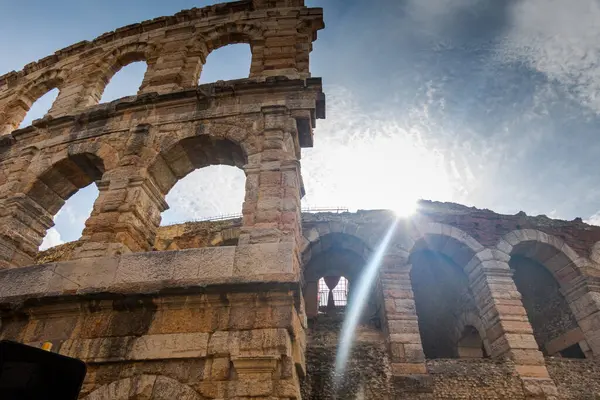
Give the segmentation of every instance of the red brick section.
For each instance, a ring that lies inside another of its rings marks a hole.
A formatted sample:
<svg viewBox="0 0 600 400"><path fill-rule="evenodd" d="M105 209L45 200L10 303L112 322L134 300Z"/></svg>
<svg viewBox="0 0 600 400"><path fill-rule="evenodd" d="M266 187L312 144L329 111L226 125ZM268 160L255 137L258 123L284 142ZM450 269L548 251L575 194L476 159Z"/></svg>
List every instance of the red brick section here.
<svg viewBox="0 0 600 400"><path fill-rule="evenodd" d="M551 219L545 216L528 216L524 213L513 215L507 215L497 214L492 211L466 207L458 204L422 201L419 212L434 221L456 227L466 232L486 247L493 247L503 236L512 231L522 229L538 229L550 235L556 236L564 241L581 256L589 256L589 250L596 242L600 241L600 227L585 224L580 219L572 221L564 221Z"/></svg>

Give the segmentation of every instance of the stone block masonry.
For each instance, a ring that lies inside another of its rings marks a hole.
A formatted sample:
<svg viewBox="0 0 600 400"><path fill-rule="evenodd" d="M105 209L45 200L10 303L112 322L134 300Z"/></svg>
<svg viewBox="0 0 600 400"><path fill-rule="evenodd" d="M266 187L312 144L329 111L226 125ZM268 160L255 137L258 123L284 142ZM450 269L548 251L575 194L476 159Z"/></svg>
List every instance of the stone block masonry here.
<svg viewBox="0 0 600 400"><path fill-rule="evenodd" d="M305 318L302 297L300 199L304 192L299 163L301 147L311 146L316 119L325 117L325 101L320 79L309 76L309 55L318 30L323 28L322 10L305 7L303 0L246 0L190 10L121 28L90 41L76 44L0 78L0 338L16 340L35 346L50 340L58 352L84 360L89 368L81 397L89 400L128 399L300 399L300 381L306 377L305 348ZM236 246L153 252L162 212L169 207L164 198L177 181L198 168L222 164L242 168L247 178L242 224L237 231ZM34 266L40 244L56 213L72 194L95 181L100 193L80 240L67 259ZM233 43L249 43L253 55L248 78L197 86L204 62L212 51ZM106 84L120 68L135 61L145 61L148 68L137 95L98 105ZM16 129L31 106L41 96L55 87L60 92L48 115L23 129Z"/></svg>
<svg viewBox="0 0 600 400"><path fill-rule="evenodd" d="M300 202L304 192L300 164L301 148L312 146L316 120L326 116L321 79L310 76L309 56L318 31L324 27L322 9L305 7L303 0L244 0L190 10L121 28L88 42L77 43L18 71L0 76L0 337L36 346L51 340L55 351L85 360L89 372L80 398L90 400L127 399L263 399L593 399L597 392L600 348L600 229L577 221L555 221L543 216L503 215L453 204L422 202L418 213L400 222L381 262L378 279L368 295L345 376L335 388L332 373L339 330L363 271L395 217L388 211L361 211L355 214L301 214ZM241 219L160 227L161 212L168 208L165 196L178 181L196 169L221 164L239 167L247 175ZM37 250L56 213L72 194L95 181L100 193L80 240L41 254ZM197 86L206 58L212 51L232 43L248 43L252 53L251 71L246 79ZM148 68L138 94L106 104L98 104L106 84L119 69L134 61L146 61ZM16 129L34 101L54 87L61 92L48 114L25 129Z"/></svg>

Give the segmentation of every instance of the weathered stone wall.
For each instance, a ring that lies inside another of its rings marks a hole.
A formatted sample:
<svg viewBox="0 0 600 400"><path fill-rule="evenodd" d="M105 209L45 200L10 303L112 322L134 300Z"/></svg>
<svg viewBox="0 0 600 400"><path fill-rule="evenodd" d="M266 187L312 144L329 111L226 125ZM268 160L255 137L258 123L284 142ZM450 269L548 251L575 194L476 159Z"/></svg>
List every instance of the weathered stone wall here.
<svg viewBox="0 0 600 400"><path fill-rule="evenodd" d="M578 328L578 324L565 299L560 292L560 288L557 282L545 268L534 261L523 257L514 257L509 264L515 270L514 279L518 289L522 296L522 300L532 326L534 335L541 350L547 354L546 344L552 340L566 333Z"/></svg>
<svg viewBox="0 0 600 400"><path fill-rule="evenodd" d="M513 366L504 362L491 360L433 360L427 362L427 367L432 379L432 385L433 393L429 396L423 396L418 398L443 399L471 399L476 400L509 399L513 400L525 399L521 381L515 372Z"/></svg>
<svg viewBox="0 0 600 400"><path fill-rule="evenodd" d="M600 362L591 360L574 360L559 358L546 358L548 370L558 389L561 399L568 400L596 400L600 399Z"/></svg>
<svg viewBox="0 0 600 400"><path fill-rule="evenodd" d="M287 398L299 398L298 372L305 373L303 357L304 331L294 305L296 301L292 292L270 292L241 293L214 293L172 296L144 295L131 295L119 298L21 307L18 313L3 314L0 338L15 340L34 345L46 340L53 343L55 351L84 360L89 367L81 397L96 392L90 397L106 400L119 397L103 385L118 386L117 392L133 390L123 379L146 379L150 376L173 379L169 383L179 387L188 387L189 395L200 396L183 398L243 398L259 396ZM130 392L129 397L139 394Z"/></svg>
<svg viewBox="0 0 600 400"><path fill-rule="evenodd" d="M302 383L302 398L308 400L319 400L342 399L346 400L363 399L383 400L391 399L391 373L387 350L385 345L383 333L371 326L363 325L359 327L354 337L356 341L348 361L344 378L337 385L334 381L335 361L340 330L343 322L344 314L321 314L309 321L307 333L307 348L306 352L307 376Z"/></svg>
<svg viewBox="0 0 600 400"><path fill-rule="evenodd" d="M512 363L499 360L456 360L440 359L427 361L427 368L430 378L424 385L424 392L416 393L406 386L404 381L394 381L384 343L381 337L382 333L367 326L360 326L355 336L356 343L349 360L346 377L337 388L333 381L336 352L343 314L328 315L322 314L308 323L306 356L307 368L307 377L302 384L303 399L318 400L343 399L347 400L412 399L434 400L441 399L476 399L480 400L497 399L525 399L521 381Z"/></svg>
<svg viewBox="0 0 600 400"><path fill-rule="evenodd" d="M555 399L581 396L584 386L556 361L543 359L529 320L548 319L550 328L543 331L555 353L577 343L586 357L600 357L600 227L520 214L508 216L452 204L422 202L417 214L401 222L389 211L360 211L355 214L301 214L300 200L304 191L300 168L301 148L312 146L316 119L325 117L325 100L320 79L310 77L308 57L318 30L323 28L322 10L306 8L302 0L245 0L192 10L119 29L89 42L82 42L0 78L0 270L0 337L37 345L50 340L58 352L84 360L90 366L83 393L87 400L142 398L159 399L301 399L325 399L334 397L331 375L343 315L321 315L313 306L307 327L307 306L316 300L315 282L323 273L349 273L352 289L361 283L361 272L376 255L379 268L355 345L336 398L353 399ZM216 164L236 166L247 174L241 220L159 227L161 214L168 206L164 198L176 182L194 170ZM100 193L80 241L39 255L37 250L57 211L74 192L95 181ZM248 43L253 51L250 78L196 86L209 52L232 43ZM144 60L149 65L138 95L101 105L97 104L108 80L125 64ZM433 357L462 355L452 349L464 327L477 328L491 360L426 360L424 350ZM518 275L515 279L535 286L532 317L527 314L529 291L519 292L510 265L520 256L535 261L548 270L547 280ZM33 101L54 87L61 91L48 115L27 128L15 130ZM437 261L418 258L425 251L447 261L457 273L440 275ZM581 376L592 378L597 369L576 364ZM554 316L541 298L547 298L562 315ZM391 238L385 249L378 249L385 237ZM430 350L439 342L445 351ZM566 303L574 316L566 318Z"/></svg>

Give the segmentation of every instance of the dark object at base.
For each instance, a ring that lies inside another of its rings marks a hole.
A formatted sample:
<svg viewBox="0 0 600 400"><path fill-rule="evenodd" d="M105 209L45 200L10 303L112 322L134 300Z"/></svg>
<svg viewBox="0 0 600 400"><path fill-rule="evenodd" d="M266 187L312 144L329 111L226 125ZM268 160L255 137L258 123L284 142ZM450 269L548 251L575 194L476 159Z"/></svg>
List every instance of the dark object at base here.
<svg viewBox="0 0 600 400"><path fill-rule="evenodd" d="M77 400L86 372L86 366L82 361L10 341L0 341L0 399L5 400L44 400L49 399Z"/></svg>

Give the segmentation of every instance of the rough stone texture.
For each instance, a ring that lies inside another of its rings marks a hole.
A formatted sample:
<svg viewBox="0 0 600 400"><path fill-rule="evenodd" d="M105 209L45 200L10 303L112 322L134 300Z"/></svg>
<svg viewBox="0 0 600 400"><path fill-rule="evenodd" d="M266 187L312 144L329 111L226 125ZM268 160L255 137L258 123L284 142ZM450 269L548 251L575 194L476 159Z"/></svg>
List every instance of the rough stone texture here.
<svg viewBox="0 0 600 400"><path fill-rule="evenodd" d="M304 191L300 167L301 148L312 146L316 120L325 117L325 100L320 79L309 76L309 53L323 22L322 9L305 7L303 0L246 0L186 11L121 28L88 42L80 42L0 79L0 337L35 345L51 340L56 351L84 359L90 367L81 396L91 400L126 399L333 399L332 369L344 310L334 305L318 307L318 279L348 277L349 307L353 307L366 265L376 256L380 267L368 294L350 361L336 399L534 399L585 398L584 387L596 392L599 374L591 359L600 357L600 229L577 220L569 222L520 214L509 216L453 204L422 202L418 213L399 223L390 211L302 214L299 203ZM236 166L246 173L245 199L240 219L160 227L160 215L168 206L164 198L176 182L196 169L218 164ZM100 192L80 240L40 254L37 250L56 213L72 194L94 181ZM215 49L233 43L249 43L253 54L249 78L197 86L205 58ZM148 69L137 95L98 105L104 86L120 68L134 61L146 61ZM16 129L33 102L54 87L61 91L48 115L23 129ZM544 359L536 339L548 353L572 357L574 344L588 360ZM547 270L543 278L527 273L526 263ZM394 227L387 248L377 251L390 227Z"/></svg>
<svg viewBox="0 0 600 400"><path fill-rule="evenodd" d="M347 372L341 383L336 386L333 381L339 332L343 321L344 314L320 315L310 321L307 337L307 375L302 384L302 398L312 400L341 399L391 399L391 371L386 349L382 340L382 332L365 325L360 326L355 335L356 341L346 368Z"/></svg>
<svg viewBox="0 0 600 400"><path fill-rule="evenodd" d="M186 399L221 398L227 393L235 393L232 397L255 396L258 392L267 397L295 398L299 389L297 371L304 370L303 360L297 357L296 347L304 347L304 332L296 310L293 292L271 291L267 292L168 296L155 294L151 296L131 296L112 300L108 299L21 307L19 314L7 309L2 315L0 338L18 340L34 346L49 340L61 354L78 357L89 365L82 397L89 394L91 399L135 398L148 390L148 398L165 399L178 398L178 392ZM140 384L132 385L131 379Z"/></svg>
<svg viewBox="0 0 600 400"><path fill-rule="evenodd" d="M524 394L519 377L510 366L501 362L490 360L436 360L427 362L428 371L431 375L433 382L433 393L431 397L421 397L436 399L478 399L482 400L491 399L526 399Z"/></svg>
<svg viewBox="0 0 600 400"><path fill-rule="evenodd" d="M310 147L316 120L325 117L325 101L320 79L309 76L309 54L323 24L322 9L305 7L303 0L245 0L190 10L117 29L89 42L81 42L0 78L0 337L38 346L49 340L57 352L82 359L89 367L81 397L89 400L128 399L300 399L300 377L305 375L305 317L301 289L300 247L301 243L300 199L304 192L299 163L301 147ZM246 173L246 194L241 217L234 230L201 229L166 228L158 236L161 214L168 206L164 198L175 183L197 168L221 164L236 166ZM95 181L100 192L80 240L40 254L37 250L56 213L72 194ZM216 49L234 43L250 44L252 60L248 78L197 86L206 57ZM138 94L106 104L98 104L107 83L120 68L134 61L146 61L147 70ZM60 92L48 115L23 129L16 129L34 101L55 87Z"/></svg>
<svg viewBox="0 0 600 400"><path fill-rule="evenodd" d="M521 257L515 257L510 264L515 271L514 277L516 285L523 297L523 303L527 311L537 343L542 351L547 355L547 344L552 340L578 327L577 322L570 309L565 299L561 294L559 285L547 271L544 267L529 259Z"/></svg>
<svg viewBox="0 0 600 400"><path fill-rule="evenodd" d="M600 399L600 365L597 361L585 360L570 360L558 358L546 358L548 369L551 376L556 384L561 398L568 400L595 400Z"/></svg>

